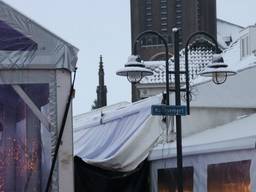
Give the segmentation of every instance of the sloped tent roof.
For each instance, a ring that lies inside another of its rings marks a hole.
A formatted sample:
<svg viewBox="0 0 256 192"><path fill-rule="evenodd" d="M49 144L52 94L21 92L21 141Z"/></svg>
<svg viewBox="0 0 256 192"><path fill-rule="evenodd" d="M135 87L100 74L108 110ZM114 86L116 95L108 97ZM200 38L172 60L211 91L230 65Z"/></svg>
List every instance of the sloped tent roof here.
<svg viewBox="0 0 256 192"><path fill-rule="evenodd" d="M47 69L62 68L74 71L77 59L77 55L78 49L63 40L52 33L48 31L27 17L23 15L2 1L0 0L0 68L4 69L15 68L28 68Z"/></svg>
<svg viewBox="0 0 256 192"><path fill-rule="evenodd" d="M148 155L150 150L158 138L161 132L161 125L164 126L161 120L161 117L151 116L151 105L156 104L160 104L163 96L156 96L138 102L115 108L110 109L112 110L103 109L100 111L77 116L74 119L74 154L80 157L87 163L107 170L124 171L130 171L135 169Z"/></svg>
<svg viewBox="0 0 256 192"><path fill-rule="evenodd" d="M256 114L252 114L252 115L242 118L227 124L210 129L191 135L187 137L183 138L183 155L186 156L190 155L203 154L228 151L246 149L255 149L256 143ZM149 160L153 160L165 158L172 158L176 157L176 143L170 143L163 145L165 146L160 145L152 150L149 157Z"/></svg>

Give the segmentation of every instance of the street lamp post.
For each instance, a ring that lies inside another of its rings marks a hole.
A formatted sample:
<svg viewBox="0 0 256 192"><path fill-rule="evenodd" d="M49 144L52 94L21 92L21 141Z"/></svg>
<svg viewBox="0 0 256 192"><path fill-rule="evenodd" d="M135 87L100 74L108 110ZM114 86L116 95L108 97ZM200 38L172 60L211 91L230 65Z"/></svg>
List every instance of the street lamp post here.
<svg viewBox="0 0 256 192"><path fill-rule="evenodd" d="M208 37L214 43L215 47L215 51L216 55L213 55L213 63L208 64L208 69L198 74L204 76L212 76L215 83L218 84L224 83L227 76L236 74L232 71L227 69L227 65L223 63L223 58L218 54L222 51L219 50L217 41L213 37L208 34L204 32L198 32L191 35L188 40L186 44L185 51L185 70L180 72L179 40L179 28L173 28L174 38L174 71L169 71L168 53L168 44L165 38L157 32L153 31L146 31L139 34L134 42L132 52L132 56L129 57L128 62L123 69L119 70L116 74L122 76L126 76L130 82L134 85L140 81L144 76L148 76L154 73L148 69L146 69L144 64L142 64L140 59L137 53L137 44L141 38L147 35L154 35L161 39L164 45L165 49L165 56L166 90L166 96L165 105L167 108L170 107L169 94L170 91L169 86L169 76L175 74L175 107L181 107L181 92L186 92L186 107L187 115L190 114L190 101L189 78L188 55L188 51L190 42L195 36L200 35L204 35ZM175 114L176 118L176 138L177 160L177 186L178 192L183 192L183 169L182 146L182 127L181 114ZM181 88L180 77L181 74L185 75L185 88Z"/></svg>
<svg viewBox="0 0 256 192"><path fill-rule="evenodd" d="M179 53L179 31L177 28L173 28L175 44L174 42L175 62L175 70L173 71L169 71L169 61L168 54L169 56L168 48L168 44L166 40L162 35L157 32L153 31L146 31L139 34L136 39L133 45L132 54L129 58L133 58L138 57L137 54L137 44L141 38L147 35L154 35L161 39L164 45L165 49L165 62L166 84L166 99L165 103L168 107L170 105L169 96L169 75L174 74L175 76L175 103L176 107L181 105L180 92L181 92L180 85L180 76ZM182 161L182 143L181 120L181 116L176 114L177 143L177 180L178 192L183 192L183 188ZM144 65L138 66L141 64L137 63L140 60L132 61L132 62L128 59L128 63L125 65L125 69L120 69L122 70L117 71L117 75L123 76L127 76L127 77L129 81L129 74L126 72L128 71L133 74L142 74L140 70L144 70L145 66ZM131 68L134 67L139 67L138 68L135 69ZM138 70L140 66L142 68ZM148 73L147 75L152 75ZM140 77L139 81L142 79ZM185 90L188 91L188 89ZM184 72L187 73L189 72ZM139 75L134 75L137 76ZM187 74L186 77L188 76Z"/></svg>
<svg viewBox="0 0 256 192"><path fill-rule="evenodd" d="M177 184L178 192L183 192L183 165L182 146L182 126L181 117L180 115L176 115L176 141L177 161ZM180 66L179 47L179 32L178 28L173 28L174 38L174 64L175 84L175 103L176 107L181 105L181 100L180 95L181 91L180 76ZM186 82L188 82L187 76L188 78L188 72L188 68L185 69ZM190 88L186 86L186 92L188 93ZM187 96L187 100L189 99Z"/></svg>

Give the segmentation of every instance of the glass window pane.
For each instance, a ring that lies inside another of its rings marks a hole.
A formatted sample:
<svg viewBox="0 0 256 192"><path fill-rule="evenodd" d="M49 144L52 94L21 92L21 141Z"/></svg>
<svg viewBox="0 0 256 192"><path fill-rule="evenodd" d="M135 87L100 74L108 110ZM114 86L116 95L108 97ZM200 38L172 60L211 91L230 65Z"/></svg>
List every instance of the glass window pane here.
<svg viewBox="0 0 256 192"><path fill-rule="evenodd" d="M177 184L176 180L177 170L176 168L172 168L170 169L162 169L158 170L158 192L177 192ZM192 192L193 190L193 167L184 167L183 170L184 191L185 192Z"/></svg>
<svg viewBox="0 0 256 192"><path fill-rule="evenodd" d="M247 161L232 162L217 164L209 165L207 170L208 174L208 192L250 192L250 167L251 161L249 160L245 160Z"/></svg>
<svg viewBox="0 0 256 192"><path fill-rule="evenodd" d="M46 182L45 180L49 174L49 170L51 161L51 135L48 127L39 120L39 114L43 115L47 121L49 118L49 88L48 84L24 84L16 86L16 90L12 85L0 85L0 124L2 135L0 138L0 192L19 192L28 191L32 192L34 191L38 192L43 191Z"/></svg>

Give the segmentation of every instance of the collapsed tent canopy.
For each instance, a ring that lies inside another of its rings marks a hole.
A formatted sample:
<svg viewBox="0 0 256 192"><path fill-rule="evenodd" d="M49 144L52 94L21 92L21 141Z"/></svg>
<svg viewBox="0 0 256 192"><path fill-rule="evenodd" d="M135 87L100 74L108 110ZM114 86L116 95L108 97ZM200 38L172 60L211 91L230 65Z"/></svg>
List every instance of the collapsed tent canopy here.
<svg viewBox="0 0 256 192"><path fill-rule="evenodd" d="M160 104L162 98L160 95L137 102L110 110L102 108L96 112L80 115L74 118L74 153L81 158L87 163L104 169L120 171L130 171L136 168L148 155L149 151L161 133L161 126L162 122L160 117L151 117L151 105L156 104Z"/></svg>

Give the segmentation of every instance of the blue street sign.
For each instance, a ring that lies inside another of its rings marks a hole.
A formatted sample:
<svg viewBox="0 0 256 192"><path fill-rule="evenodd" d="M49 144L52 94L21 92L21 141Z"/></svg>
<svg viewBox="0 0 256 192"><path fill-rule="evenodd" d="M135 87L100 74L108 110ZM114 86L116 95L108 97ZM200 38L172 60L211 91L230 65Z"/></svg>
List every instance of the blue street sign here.
<svg viewBox="0 0 256 192"><path fill-rule="evenodd" d="M187 115L187 107L182 105L180 106L176 106L170 105L172 106L164 105L152 105L151 108L151 114L157 116L174 116L178 115L183 116Z"/></svg>

